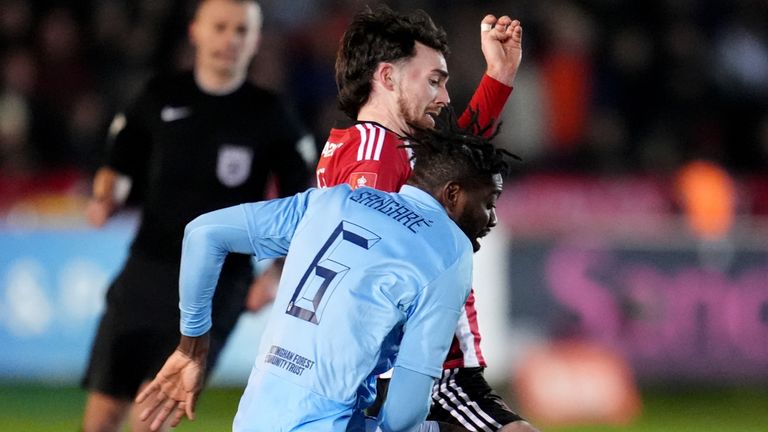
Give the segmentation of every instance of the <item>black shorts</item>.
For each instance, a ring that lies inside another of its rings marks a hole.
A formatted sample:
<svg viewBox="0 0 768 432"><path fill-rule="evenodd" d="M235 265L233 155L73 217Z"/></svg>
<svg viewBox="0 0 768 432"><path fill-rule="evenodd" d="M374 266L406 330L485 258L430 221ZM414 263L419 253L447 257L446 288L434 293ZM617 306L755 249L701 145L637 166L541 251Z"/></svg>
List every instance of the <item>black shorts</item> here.
<svg viewBox="0 0 768 432"><path fill-rule="evenodd" d="M512 411L487 383L483 375L483 368L456 368L444 370L441 378L434 383L432 395L432 405L427 419L437 421L459 425L471 431L496 431L505 425L522 419L519 415Z"/></svg>
<svg viewBox="0 0 768 432"><path fill-rule="evenodd" d="M180 336L179 325L178 266L131 254L124 267L107 292L106 309L101 319L92 348L89 362L82 384L86 390L100 392L118 398L133 399L142 382L153 378L178 344ZM244 308L245 300L253 275L247 257L230 255L223 267L213 302L212 316L211 343L207 367L209 373L215 365L222 348Z"/></svg>

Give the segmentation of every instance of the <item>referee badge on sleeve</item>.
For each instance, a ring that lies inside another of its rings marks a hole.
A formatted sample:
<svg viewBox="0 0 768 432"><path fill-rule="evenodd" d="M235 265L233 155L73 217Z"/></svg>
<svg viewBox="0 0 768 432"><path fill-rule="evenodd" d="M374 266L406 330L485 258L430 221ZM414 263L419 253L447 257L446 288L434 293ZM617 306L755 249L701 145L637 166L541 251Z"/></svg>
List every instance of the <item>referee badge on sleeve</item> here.
<svg viewBox="0 0 768 432"><path fill-rule="evenodd" d="M248 178L250 174L253 156L253 150L248 147L228 144L224 144L219 149L217 167L217 176L221 183L229 187L235 187L243 184Z"/></svg>
<svg viewBox="0 0 768 432"><path fill-rule="evenodd" d="M374 188L376 187L377 174L370 172L355 172L350 175L348 183L352 188L352 189L356 189L364 186Z"/></svg>

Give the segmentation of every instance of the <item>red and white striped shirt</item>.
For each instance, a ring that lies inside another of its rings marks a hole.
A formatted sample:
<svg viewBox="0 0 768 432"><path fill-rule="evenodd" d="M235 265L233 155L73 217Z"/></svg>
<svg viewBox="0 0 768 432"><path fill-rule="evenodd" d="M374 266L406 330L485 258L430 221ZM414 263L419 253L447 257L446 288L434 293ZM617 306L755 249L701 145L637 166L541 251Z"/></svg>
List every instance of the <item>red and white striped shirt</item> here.
<svg viewBox="0 0 768 432"><path fill-rule="evenodd" d="M401 147L403 141L397 134L374 122L360 122L346 129L332 129L322 152L316 171L317 187L329 187L348 182L353 188L366 186L389 192L396 192L405 184L412 171L409 151ZM444 369L463 367L485 367L486 363L481 351L480 344L481 339L475 307L474 290L472 290L465 305L465 310L459 320L452 344L444 365ZM487 124L491 119L498 120L504 105L513 89L485 75L469 104L471 109L478 112L480 125ZM471 116L469 107L457 121L463 126L469 123Z"/></svg>

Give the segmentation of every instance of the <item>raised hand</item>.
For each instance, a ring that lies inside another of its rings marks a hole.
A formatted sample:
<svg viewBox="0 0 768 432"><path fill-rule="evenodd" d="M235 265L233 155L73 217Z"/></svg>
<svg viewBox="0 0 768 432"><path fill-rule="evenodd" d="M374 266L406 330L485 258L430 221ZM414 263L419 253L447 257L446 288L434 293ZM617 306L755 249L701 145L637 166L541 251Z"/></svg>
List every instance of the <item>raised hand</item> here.
<svg viewBox="0 0 768 432"><path fill-rule="evenodd" d="M489 14L484 17L481 23L481 48L487 64L487 75L511 87L522 59L522 34L523 30L519 20L513 20L505 15L498 19L493 15Z"/></svg>

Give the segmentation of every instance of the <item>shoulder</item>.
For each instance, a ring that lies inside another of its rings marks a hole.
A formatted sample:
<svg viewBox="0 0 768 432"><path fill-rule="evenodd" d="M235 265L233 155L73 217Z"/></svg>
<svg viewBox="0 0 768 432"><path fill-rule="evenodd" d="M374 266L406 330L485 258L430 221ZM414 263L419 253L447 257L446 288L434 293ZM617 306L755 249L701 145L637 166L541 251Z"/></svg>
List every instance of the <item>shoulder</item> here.
<svg viewBox="0 0 768 432"><path fill-rule="evenodd" d="M354 126L343 129L331 129L327 140L323 147L320 157L321 161L331 159L336 160L343 159L347 159L348 155L356 151L361 139L359 131Z"/></svg>
<svg viewBox="0 0 768 432"><path fill-rule="evenodd" d="M359 153L358 160L379 160L383 154L405 150L400 147L403 144L402 140L399 136L383 127L373 123L358 123L345 129L332 129L326 145L326 150L332 153L337 150L348 151L354 150ZM329 155L324 154L327 158Z"/></svg>
<svg viewBox="0 0 768 432"><path fill-rule="evenodd" d="M199 92L191 72L178 72L172 73L166 72L162 72L154 75L149 78L139 92L126 107L128 111L133 113L133 116L144 116L151 112L153 116L155 112L167 105L188 104L190 99Z"/></svg>
<svg viewBox="0 0 768 432"><path fill-rule="evenodd" d="M436 260L431 264L437 269L448 270L461 272L466 270L472 266L473 249L470 241L465 233L445 214L433 214L428 243L437 253L432 257Z"/></svg>
<svg viewBox="0 0 768 432"><path fill-rule="evenodd" d="M397 134L376 123L368 122L359 122L344 128L331 128L330 139L342 139L346 141L359 141L369 140L402 143L402 139Z"/></svg>
<svg viewBox="0 0 768 432"><path fill-rule="evenodd" d="M149 78L145 86L145 92L155 95L171 94L182 91L188 91L196 89L193 75L191 71L181 71L179 72L163 72L157 73Z"/></svg>
<svg viewBox="0 0 768 432"><path fill-rule="evenodd" d="M345 200L355 192L348 184L345 183L326 188L310 188L305 191L300 193L299 195L305 195L308 202L318 201L324 204L328 203L331 201L341 201Z"/></svg>

